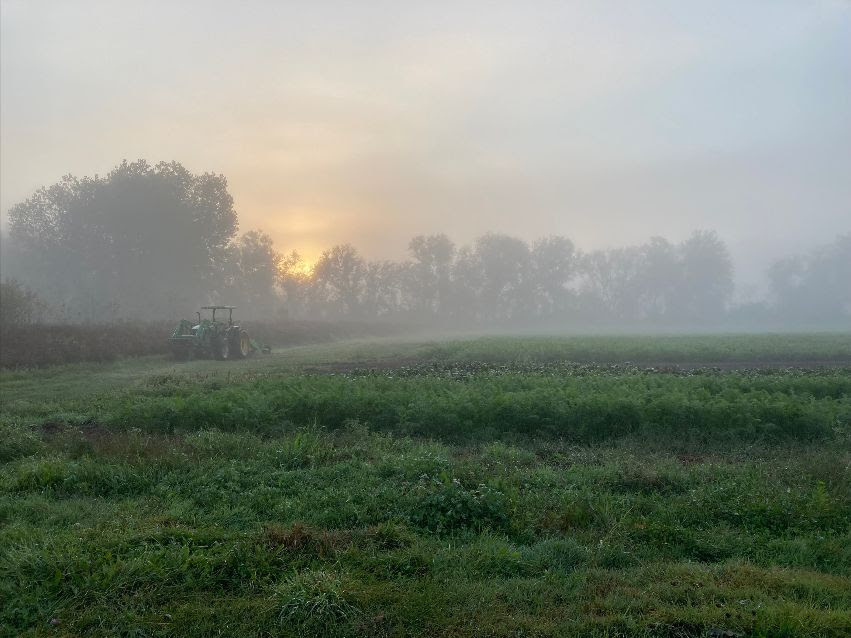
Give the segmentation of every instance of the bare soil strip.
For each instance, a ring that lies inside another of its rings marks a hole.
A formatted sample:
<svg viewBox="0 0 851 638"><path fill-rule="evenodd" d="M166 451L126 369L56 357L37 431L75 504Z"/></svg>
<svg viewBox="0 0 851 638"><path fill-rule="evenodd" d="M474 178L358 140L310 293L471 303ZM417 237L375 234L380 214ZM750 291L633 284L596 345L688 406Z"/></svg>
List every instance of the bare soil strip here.
<svg viewBox="0 0 851 638"><path fill-rule="evenodd" d="M562 362L549 362L540 365L545 366L557 363L587 367L622 367L632 369L636 368L664 372L673 372L703 370L734 371L755 370L782 370L786 369L807 370L829 369L834 370L851 369L851 357L842 359L768 360L728 360L654 361L600 360L592 362L566 360ZM427 366L432 363L443 368L467 365L467 362L433 362L415 357L400 357L356 362L339 362L315 365L302 368L302 372L308 374L341 374L362 370L388 371ZM511 367L518 364L511 362L493 363L494 367Z"/></svg>

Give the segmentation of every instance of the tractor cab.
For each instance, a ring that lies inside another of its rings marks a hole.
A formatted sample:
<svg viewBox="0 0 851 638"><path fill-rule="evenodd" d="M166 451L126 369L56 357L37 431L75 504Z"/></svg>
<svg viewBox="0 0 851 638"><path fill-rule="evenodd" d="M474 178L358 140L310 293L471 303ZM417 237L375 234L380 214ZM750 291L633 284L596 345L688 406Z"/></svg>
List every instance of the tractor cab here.
<svg viewBox="0 0 851 638"><path fill-rule="evenodd" d="M232 316L235 306L202 306L200 311L196 311L197 320L197 324L192 327L193 331L200 330L203 323L212 324L216 323L216 310L228 310L228 326L233 326L233 320ZM202 317L202 310L207 310L211 311L208 319Z"/></svg>
<svg viewBox="0 0 851 638"><path fill-rule="evenodd" d="M211 321L214 322L216 321L216 310L228 310L228 325L233 325L232 315L233 311L237 307L231 306L202 306L201 310L211 310ZM197 312L199 323L201 322L201 312Z"/></svg>

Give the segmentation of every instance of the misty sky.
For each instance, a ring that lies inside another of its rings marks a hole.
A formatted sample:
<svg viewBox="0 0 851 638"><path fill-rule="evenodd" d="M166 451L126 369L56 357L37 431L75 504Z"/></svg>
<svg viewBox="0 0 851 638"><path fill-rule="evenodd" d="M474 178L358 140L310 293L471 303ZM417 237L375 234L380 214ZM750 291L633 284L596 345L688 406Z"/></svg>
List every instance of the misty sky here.
<svg viewBox="0 0 851 638"><path fill-rule="evenodd" d="M399 258L414 234L445 232L461 243L490 230L532 239L545 234L566 234L585 249L638 242L659 234L678 241L697 228L715 229L730 245L745 286L778 254L806 249L851 229L851 3L844 0L643 2L53 2L3 0L0 39L0 204L4 217L8 207L67 173L86 175L105 172L122 159L178 160L192 170L222 172L228 177L243 230L263 228L285 252L296 248L310 259L335 242L351 241L369 257Z"/></svg>

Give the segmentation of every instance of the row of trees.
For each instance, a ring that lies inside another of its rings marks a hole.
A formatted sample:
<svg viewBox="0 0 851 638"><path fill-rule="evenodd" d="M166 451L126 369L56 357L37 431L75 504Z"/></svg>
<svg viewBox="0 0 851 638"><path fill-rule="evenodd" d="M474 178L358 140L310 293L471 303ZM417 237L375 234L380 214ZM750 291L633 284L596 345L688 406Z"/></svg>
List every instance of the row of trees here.
<svg viewBox="0 0 851 638"><path fill-rule="evenodd" d="M641 246L581 253L567 237L545 237L530 245L518 238L492 233L478 238L472 246L456 247L446 235L417 236L410 241L408 261L365 261L351 245L338 245L324 252L310 275L305 275L296 263L282 264L280 278L289 311L300 316L339 317L408 317L425 322L446 322L472 324L507 324L525 322L580 323L599 320L618 322L652 321L679 322L714 321L724 314L733 289L732 268L725 246L712 232L698 232L686 241L676 245L658 237Z"/></svg>
<svg viewBox="0 0 851 638"><path fill-rule="evenodd" d="M711 325L730 315L734 276L727 248L713 232L700 231L678 244L657 237L641 245L583 253L566 237L545 237L531 244L510 236L487 233L469 246L458 247L445 235L418 236L409 242L407 259L400 261L367 261L348 243L326 250L310 272L296 254L280 255L268 234L256 230L237 236L237 216L223 175L192 174L176 162L151 165L142 161L120 164L105 177L65 178L9 210L10 235L4 243L4 276L16 276L48 302L57 320L95 321L131 317L150 319L186 314L205 303L225 303L241 306L240 316L345 319L383 318L424 323L470 325L534 323L556 326L614 324ZM733 311L740 316L763 317L773 313L796 318L837 320L851 316L851 236L844 236L828 249L779 262L771 270L772 302Z"/></svg>

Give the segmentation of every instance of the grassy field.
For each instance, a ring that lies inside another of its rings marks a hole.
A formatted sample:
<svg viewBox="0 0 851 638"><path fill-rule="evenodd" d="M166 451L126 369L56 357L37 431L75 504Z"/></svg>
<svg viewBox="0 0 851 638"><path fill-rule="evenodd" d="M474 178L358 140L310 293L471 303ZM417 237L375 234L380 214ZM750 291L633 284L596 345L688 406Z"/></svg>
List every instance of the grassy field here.
<svg viewBox="0 0 851 638"><path fill-rule="evenodd" d="M848 636L851 625L851 335L688 337L496 337L429 341L367 340L282 349L267 357L228 363L201 361L177 364L159 356L0 373L0 634L14 636L713 636Z"/></svg>

